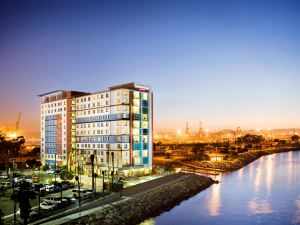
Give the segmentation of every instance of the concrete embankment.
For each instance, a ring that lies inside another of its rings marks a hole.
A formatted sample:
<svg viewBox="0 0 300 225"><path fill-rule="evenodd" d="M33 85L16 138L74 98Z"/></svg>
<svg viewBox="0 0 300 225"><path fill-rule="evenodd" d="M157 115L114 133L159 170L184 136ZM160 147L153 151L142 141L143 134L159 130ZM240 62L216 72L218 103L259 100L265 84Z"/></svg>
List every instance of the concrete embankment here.
<svg viewBox="0 0 300 225"><path fill-rule="evenodd" d="M94 225L98 224L105 225L118 225L116 224L131 225L137 224L148 218L156 216L162 212L172 208L183 200L188 198L212 185L215 181L211 178L192 174L185 176L176 182L161 186L133 197L110 205L102 208L95 212L80 218L70 221L64 224L75 224Z"/></svg>
<svg viewBox="0 0 300 225"><path fill-rule="evenodd" d="M197 160L186 161L186 163L200 167L209 169L214 170L221 170L230 172L231 171L237 170L241 168L259 158L262 156L276 153L292 151L296 151L300 150L299 148L283 148L279 149L273 149L263 150L251 151L239 154L237 158L234 160L226 161L228 160L213 162L215 161L195 161Z"/></svg>

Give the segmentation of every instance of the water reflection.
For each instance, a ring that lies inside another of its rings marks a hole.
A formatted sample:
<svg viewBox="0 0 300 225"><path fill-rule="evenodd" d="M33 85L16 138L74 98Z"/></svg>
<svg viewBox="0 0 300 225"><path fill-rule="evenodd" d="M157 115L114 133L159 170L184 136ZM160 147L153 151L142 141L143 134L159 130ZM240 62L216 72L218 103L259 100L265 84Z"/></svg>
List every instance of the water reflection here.
<svg viewBox="0 0 300 225"><path fill-rule="evenodd" d="M254 181L255 192L258 192L260 186L261 176L261 168L257 168L256 171L257 171Z"/></svg>
<svg viewBox="0 0 300 225"><path fill-rule="evenodd" d="M262 200L261 200L256 197L250 201L248 207L251 213L254 214L268 214L273 212L275 210L272 210L269 203L266 199Z"/></svg>
<svg viewBox="0 0 300 225"><path fill-rule="evenodd" d="M267 157L266 158L266 182L267 194L269 195L271 191L272 183L273 172L274 164L276 157L276 155L271 155Z"/></svg>
<svg viewBox="0 0 300 225"><path fill-rule="evenodd" d="M296 210L295 215L293 218L292 223L295 224L300 224L300 196L298 196L298 197L295 201Z"/></svg>
<svg viewBox="0 0 300 225"><path fill-rule="evenodd" d="M238 176L240 183L242 181L243 177L243 175L244 167L242 168L238 171Z"/></svg>
<svg viewBox="0 0 300 225"><path fill-rule="evenodd" d="M220 189L221 185L219 184L214 184L212 187L212 193L211 197L209 201L209 205L208 207L209 211L209 215L212 216L216 216L220 215L221 200L220 195Z"/></svg>
<svg viewBox="0 0 300 225"><path fill-rule="evenodd" d="M292 160L293 160L292 156L292 152L288 152L288 174L287 172L288 176L287 179L289 180L287 181L289 186L291 185L292 180L293 164Z"/></svg>
<svg viewBox="0 0 300 225"><path fill-rule="evenodd" d="M194 225L202 224L211 225L241 225L251 225L255 224L266 225L289 225L300 224L300 150L295 152L281 153L262 157L240 170L217 177L214 177L222 182L214 185L188 200L175 207L170 211L162 214L154 219L156 225L164 225L168 224L177 225L185 224Z"/></svg>

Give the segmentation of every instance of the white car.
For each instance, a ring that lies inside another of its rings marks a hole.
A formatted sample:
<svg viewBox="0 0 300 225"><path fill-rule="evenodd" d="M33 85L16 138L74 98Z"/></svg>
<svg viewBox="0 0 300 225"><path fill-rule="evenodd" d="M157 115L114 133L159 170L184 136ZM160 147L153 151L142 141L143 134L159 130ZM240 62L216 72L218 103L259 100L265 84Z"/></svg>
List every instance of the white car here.
<svg viewBox="0 0 300 225"><path fill-rule="evenodd" d="M49 184L45 186L45 190L48 192L53 192L54 190L54 185L49 185Z"/></svg>
<svg viewBox="0 0 300 225"><path fill-rule="evenodd" d="M45 210L49 210L55 208L56 206L57 205L53 203L43 202L44 203L40 203L40 205L41 209Z"/></svg>
<svg viewBox="0 0 300 225"><path fill-rule="evenodd" d="M49 174L54 174L55 172L55 171L51 169L52 170L47 170L46 173Z"/></svg>
<svg viewBox="0 0 300 225"><path fill-rule="evenodd" d="M8 176L4 174L0 174L0 179L7 179L8 177Z"/></svg>
<svg viewBox="0 0 300 225"><path fill-rule="evenodd" d="M2 186L6 188L12 188L12 186L11 182L2 182L1 181L0 186Z"/></svg>
<svg viewBox="0 0 300 225"><path fill-rule="evenodd" d="M44 202L49 203L55 203L53 204L61 203L61 198L60 197L56 197L51 196L44 198ZM68 200L63 198L62 197L62 202L68 202Z"/></svg>
<svg viewBox="0 0 300 225"><path fill-rule="evenodd" d="M74 189L73 191L72 189L73 197L74 197L78 198L79 196L82 197L86 197L92 195L93 195L93 191L88 189L82 189L81 188L80 193L78 189Z"/></svg>

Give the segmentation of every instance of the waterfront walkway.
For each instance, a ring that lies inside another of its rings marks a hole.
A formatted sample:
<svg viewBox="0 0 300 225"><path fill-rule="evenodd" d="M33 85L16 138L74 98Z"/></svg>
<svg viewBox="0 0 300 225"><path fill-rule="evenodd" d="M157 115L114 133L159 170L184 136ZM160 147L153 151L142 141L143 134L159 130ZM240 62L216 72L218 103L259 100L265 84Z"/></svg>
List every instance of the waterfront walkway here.
<svg viewBox="0 0 300 225"><path fill-rule="evenodd" d="M181 173L176 173L178 174L173 174L162 177L148 181L132 186L123 189L121 193L121 197L119 193L114 193L103 198L95 200L84 205L80 208L72 209L56 214L44 219L43 219L30 224L34 225L40 224L51 225L57 225L65 223L84 216L97 211L104 207L121 201L125 201L129 198L151 191L159 187L171 184L179 181L187 177L189 175Z"/></svg>

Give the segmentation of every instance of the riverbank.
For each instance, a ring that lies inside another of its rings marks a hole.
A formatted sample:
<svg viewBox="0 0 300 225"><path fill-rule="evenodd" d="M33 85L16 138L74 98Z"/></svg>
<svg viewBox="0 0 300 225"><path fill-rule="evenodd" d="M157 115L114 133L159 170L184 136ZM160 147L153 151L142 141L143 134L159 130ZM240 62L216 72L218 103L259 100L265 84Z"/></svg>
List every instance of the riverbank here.
<svg viewBox="0 0 300 225"><path fill-rule="evenodd" d="M259 158L262 156L276 153L292 151L299 151L300 149L298 148L282 148L278 149L274 149L262 150L251 151L243 153L238 154L237 158L233 160L215 161L201 161L193 160L185 161L185 163L192 165L210 170L222 170L228 172L240 169L241 168Z"/></svg>
<svg viewBox="0 0 300 225"><path fill-rule="evenodd" d="M137 224L148 218L156 216L165 211L169 210L182 201L211 186L215 181L211 178L193 174L186 175L186 177L175 183L163 186L150 191L122 201L114 203L108 206L101 208L97 211L77 219L70 221L64 224L85 224L94 225L98 224L105 225L118 225L116 224L129 225Z"/></svg>

